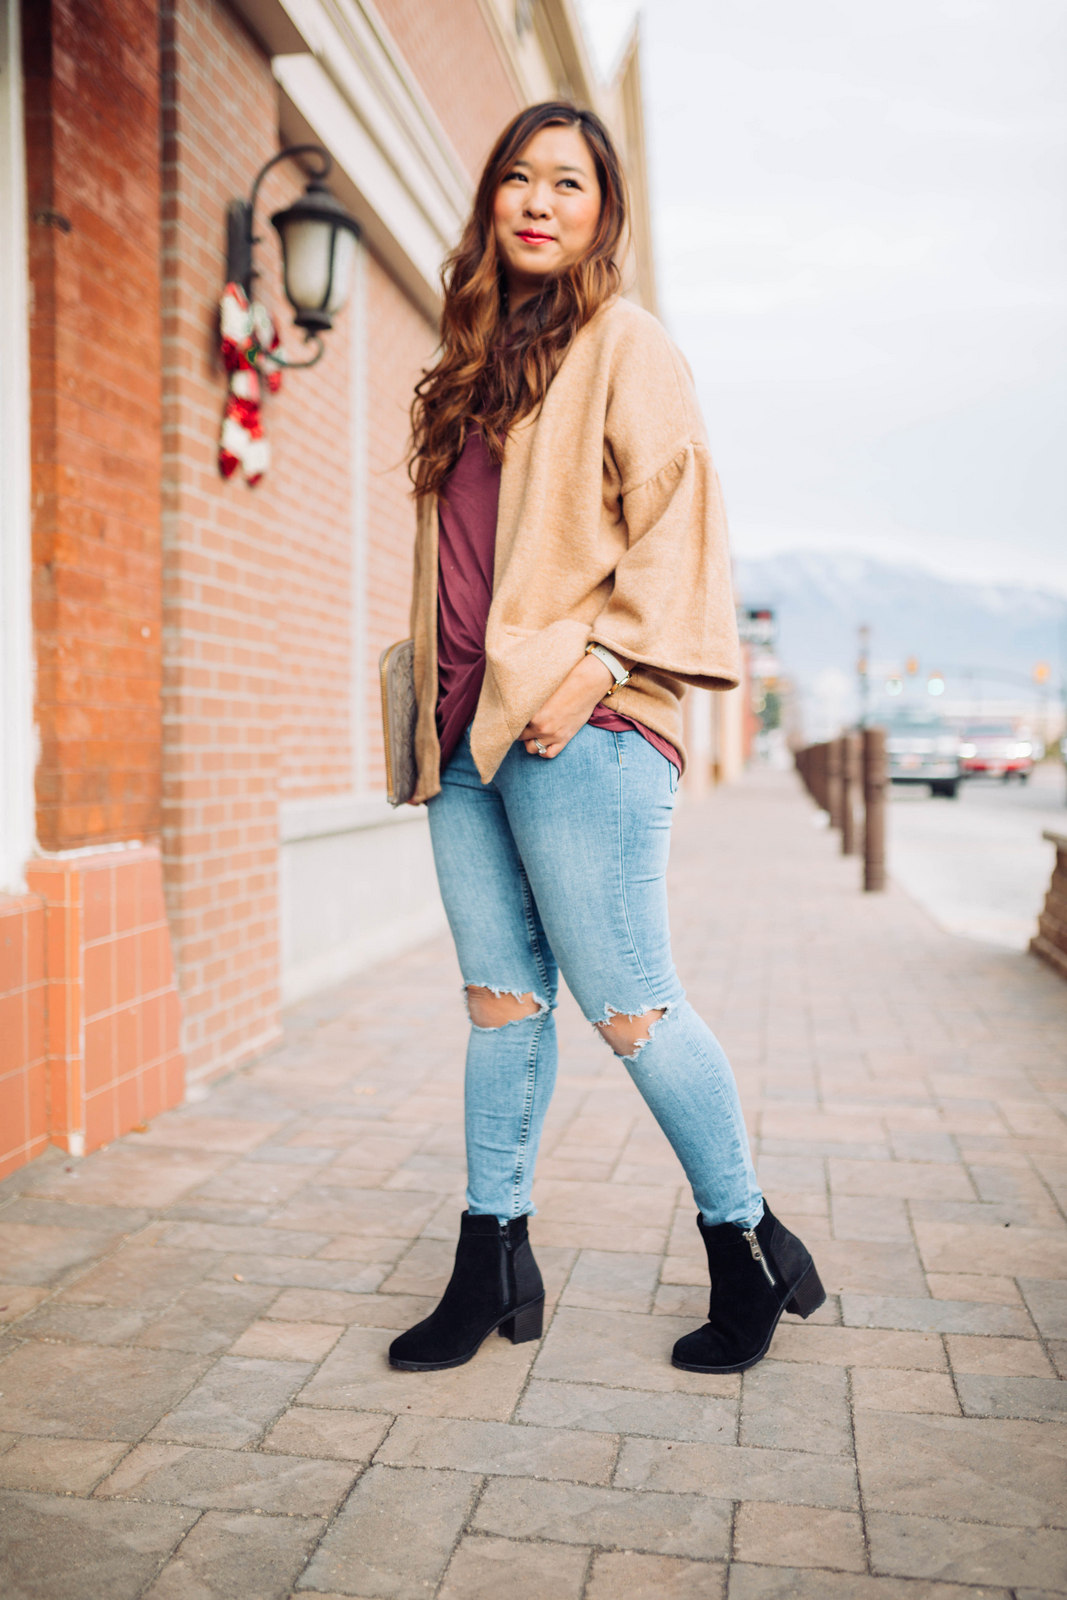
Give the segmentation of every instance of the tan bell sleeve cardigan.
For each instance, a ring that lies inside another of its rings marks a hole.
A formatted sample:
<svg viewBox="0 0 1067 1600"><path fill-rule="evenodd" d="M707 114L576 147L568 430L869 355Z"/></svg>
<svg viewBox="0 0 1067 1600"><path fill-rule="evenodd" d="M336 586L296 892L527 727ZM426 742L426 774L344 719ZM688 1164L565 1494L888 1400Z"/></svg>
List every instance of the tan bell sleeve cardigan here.
<svg viewBox="0 0 1067 1600"><path fill-rule="evenodd" d="M656 318L620 297L604 306L576 336L538 412L515 425L507 441L501 479L491 606L486 629L486 673L472 728L472 753L483 782L489 782L521 730L582 657L588 642L598 642L636 663L630 682L611 697L613 707L671 741L685 764L681 704L685 684L721 690L737 686L739 654L724 508L688 366ZM436 731L438 522L436 497L424 496L418 506L412 610L417 704L416 756L419 774L415 801L425 801L439 792L439 745Z"/></svg>

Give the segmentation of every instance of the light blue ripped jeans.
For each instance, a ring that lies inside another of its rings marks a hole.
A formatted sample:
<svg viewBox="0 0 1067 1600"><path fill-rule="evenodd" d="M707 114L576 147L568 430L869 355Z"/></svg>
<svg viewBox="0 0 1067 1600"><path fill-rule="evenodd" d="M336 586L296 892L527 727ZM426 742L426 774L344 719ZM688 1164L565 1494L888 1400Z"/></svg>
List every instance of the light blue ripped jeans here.
<svg viewBox="0 0 1067 1600"><path fill-rule="evenodd" d="M686 999L671 957L665 878L677 775L675 767L636 731L614 732L585 725L556 758L544 760L515 742L491 782L483 786L470 752L469 728L442 775L442 790L428 805L436 868L465 986L535 997L537 1012L493 1029L471 1025L464 1084L469 1211L506 1220L533 1211L531 1192L539 1141L557 1073L555 1010L559 969L587 1019L593 1024L665 1008L634 1055L622 1062L680 1159L704 1221L754 1227L763 1209L733 1075L720 1044Z"/></svg>

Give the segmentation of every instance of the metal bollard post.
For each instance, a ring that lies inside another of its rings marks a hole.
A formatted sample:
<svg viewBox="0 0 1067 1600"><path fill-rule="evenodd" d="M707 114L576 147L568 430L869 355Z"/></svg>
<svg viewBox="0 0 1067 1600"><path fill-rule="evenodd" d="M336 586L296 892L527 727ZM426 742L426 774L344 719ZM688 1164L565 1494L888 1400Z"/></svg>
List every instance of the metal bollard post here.
<svg viewBox="0 0 1067 1600"><path fill-rule="evenodd" d="M840 737L829 741L826 747L827 755L827 799L826 808L829 814L831 828L841 828L843 821L843 797L842 788L843 766L843 741Z"/></svg>
<svg viewBox="0 0 1067 1600"><path fill-rule="evenodd" d="M865 849L864 890L879 891L885 888L885 814L887 779L886 748L886 730L882 727L868 727L863 730L863 776L865 811Z"/></svg>
<svg viewBox="0 0 1067 1600"><path fill-rule="evenodd" d="M842 818L841 847L843 855L854 855L858 853L858 830L856 824L856 793L861 774L861 739L857 733L848 733L842 737Z"/></svg>

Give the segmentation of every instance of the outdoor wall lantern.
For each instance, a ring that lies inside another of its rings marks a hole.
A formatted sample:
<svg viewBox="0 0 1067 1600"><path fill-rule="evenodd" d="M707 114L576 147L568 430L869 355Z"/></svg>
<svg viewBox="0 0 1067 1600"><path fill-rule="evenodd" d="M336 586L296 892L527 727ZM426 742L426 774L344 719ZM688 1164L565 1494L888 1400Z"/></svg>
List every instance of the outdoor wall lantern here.
<svg viewBox="0 0 1067 1600"><path fill-rule="evenodd" d="M241 286L250 302L255 271L252 253L259 240L254 231L255 209L260 187L267 173L281 161L299 156L314 157L319 169L311 174L303 196L270 219L281 240L284 289L294 311L294 321L316 347L309 360L296 362L271 354L271 362L282 367L312 366L325 353L320 334L328 330L350 294L359 225L323 183L332 168L332 158L322 146L309 144L286 148L267 161L256 176L249 200L231 200L227 210L228 240L227 280Z"/></svg>
<svg viewBox="0 0 1067 1600"><path fill-rule="evenodd" d="M249 484L258 483L269 464L269 450L263 434L261 412L262 380L273 393L281 384L281 369L313 367L325 353L321 335L328 330L350 294L360 226L324 184L333 160L321 145L307 144L285 148L266 162L255 177L248 200L231 199L227 211L227 280L220 306L221 358L228 374L228 393L218 457L221 474L230 478L240 465ZM255 210L260 188L267 173L281 161L300 156L312 158L315 165L302 197L270 218L281 243L284 290L312 352L308 358L294 361L281 353L279 336L267 309L254 298L254 247L260 240L255 231Z"/></svg>

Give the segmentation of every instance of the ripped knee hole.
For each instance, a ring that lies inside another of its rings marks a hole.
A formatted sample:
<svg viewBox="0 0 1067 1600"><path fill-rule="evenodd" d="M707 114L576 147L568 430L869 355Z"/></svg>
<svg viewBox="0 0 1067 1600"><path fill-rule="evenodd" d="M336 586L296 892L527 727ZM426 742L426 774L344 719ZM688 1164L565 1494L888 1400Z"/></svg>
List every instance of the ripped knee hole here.
<svg viewBox="0 0 1067 1600"><path fill-rule="evenodd" d="M632 1016L614 1011L608 1019L593 1024L617 1056L624 1058L635 1057L650 1041L653 1028L665 1015L668 1007L662 1007Z"/></svg>
<svg viewBox="0 0 1067 1600"><path fill-rule="evenodd" d="M545 1008L532 991L522 994L506 991L498 991L485 986L470 984L465 986L467 1009L471 1021L477 1028L494 1029L536 1014Z"/></svg>

